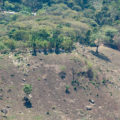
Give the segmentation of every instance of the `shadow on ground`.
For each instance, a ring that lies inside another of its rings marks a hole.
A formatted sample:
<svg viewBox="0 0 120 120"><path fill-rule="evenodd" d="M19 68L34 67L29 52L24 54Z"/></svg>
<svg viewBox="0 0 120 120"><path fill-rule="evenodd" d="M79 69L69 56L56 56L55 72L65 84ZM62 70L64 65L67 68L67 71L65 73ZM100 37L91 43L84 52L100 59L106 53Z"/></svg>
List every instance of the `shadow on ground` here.
<svg viewBox="0 0 120 120"><path fill-rule="evenodd" d="M111 62L111 60L106 56L102 53L96 53L95 51L91 50L90 52L95 56L107 62Z"/></svg>

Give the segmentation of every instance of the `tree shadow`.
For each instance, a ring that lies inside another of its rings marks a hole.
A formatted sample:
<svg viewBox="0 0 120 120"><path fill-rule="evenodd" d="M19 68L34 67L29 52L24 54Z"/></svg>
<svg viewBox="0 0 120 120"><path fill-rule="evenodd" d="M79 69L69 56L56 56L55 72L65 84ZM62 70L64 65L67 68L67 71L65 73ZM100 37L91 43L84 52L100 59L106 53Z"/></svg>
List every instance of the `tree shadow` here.
<svg viewBox="0 0 120 120"><path fill-rule="evenodd" d="M107 62L111 62L111 60L106 56L102 53L96 53L95 51L91 50L90 52L95 56Z"/></svg>

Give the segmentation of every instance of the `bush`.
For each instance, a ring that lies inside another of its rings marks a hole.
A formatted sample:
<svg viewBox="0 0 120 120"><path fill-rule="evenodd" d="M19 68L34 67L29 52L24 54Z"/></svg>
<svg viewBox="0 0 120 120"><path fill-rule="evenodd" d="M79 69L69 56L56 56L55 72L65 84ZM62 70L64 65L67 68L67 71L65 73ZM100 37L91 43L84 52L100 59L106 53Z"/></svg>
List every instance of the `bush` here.
<svg viewBox="0 0 120 120"><path fill-rule="evenodd" d="M3 42L0 42L0 51L5 49L6 47Z"/></svg>
<svg viewBox="0 0 120 120"><path fill-rule="evenodd" d="M14 50L16 48L15 41L10 39L6 40L5 39L4 43L10 50Z"/></svg>
<svg viewBox="0 0 120 120"><path fill-rule="evenodd" d="M24 86L23 90L26 95L27 95L31 94L32 90L32 86L28 84L24 85Z"/></svg>
<svg viewBox="0 0 120 120"><path fill-rule="evenodd" d="M65 93L68 94L70 94L70 89L69 91L70 87L71 86L66 85Z"/></svg>
<svg viewBox="0 0 120 120"><path fill-rule="evenodd" d="M94 78L94 72L92 68L89 68L87 72L87 75L90 80L93 80Z"/></svg>
<svg viewBox="0 0 120 120"><path fill-rule="evenodd" d="M10 37L18 41L22 40L25 41L29 40L29 33L24 30L12 30L9 34Z"/></svg>
<svg viewBox="0 0 120 120"><path fill-rule="evenodd" d="M73 46L73 41L71 39L67 38L65 38L67 39L62 42L62 46L65 51L71 51Z"/></svg>

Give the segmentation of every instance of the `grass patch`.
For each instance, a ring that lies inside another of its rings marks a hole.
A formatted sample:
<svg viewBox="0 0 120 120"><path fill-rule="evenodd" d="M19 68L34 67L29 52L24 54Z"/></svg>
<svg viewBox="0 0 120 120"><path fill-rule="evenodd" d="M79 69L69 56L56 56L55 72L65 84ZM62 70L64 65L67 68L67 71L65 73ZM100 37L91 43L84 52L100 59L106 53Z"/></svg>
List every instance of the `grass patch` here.
<svg viewBox="0 0 120 120"><path fill-rule="evenodd" d="M38 81L41 81L41 78L39 76Z"/></svg>
<svg viewBox="0 0 120 120"><path fill-rule="evenodd" d="M34 115L33 120L43 120L42 116L35 116Z"/></svg>
<svg viewBox="0 0 120 120"><path fill-rule="evenodd" d="M7 120L16 120L16 116L9 116L8 115Z"/></svg>
<svg viewBox="0 0 120 120"><path fill-rule="evenodd" d="M67 70L66 69L66 66L60 66L60 70L63 71Z"/></svg>

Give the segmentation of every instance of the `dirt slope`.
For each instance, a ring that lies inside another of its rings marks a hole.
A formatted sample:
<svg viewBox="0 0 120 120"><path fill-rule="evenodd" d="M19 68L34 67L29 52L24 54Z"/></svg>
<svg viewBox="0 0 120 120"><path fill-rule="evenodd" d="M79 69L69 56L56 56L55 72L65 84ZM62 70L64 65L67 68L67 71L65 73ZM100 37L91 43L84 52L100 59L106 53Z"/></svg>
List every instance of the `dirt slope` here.
<svg viewBox="0 0 120 120"><path fill-rule="evenodd" d="M0 116L0 120L8 119L9 120L120 120L120 97L119 93L120 89L120 78L119 74L120 70L120 61L119 63L120 54L118 51L102 46L100 48L100 53L98 57L94 52L96 48L84 47L86 46L77 45L77 49L70 53L65 53L58 55L52 54L46 55L40 54L36 57L34 57L29 54L20 54L16 56L12 53L8 55L0 55L0 110L4 109L8 110L7 119L1 111ZM24 84L31 84L33 89L30 100L32 104L32 108L26 108L23 103L23 99L25 95L23 91ZM97 73L98 81L90 81L88 77L80 74L86 72L88 68L86 61L93 63L93 68ZM76 92L71 84L73 80L73 76L72 71L73 67L76 74L74 79L78 80L80 84ZM65 94L66 84L69 88L70 94ZM67 75L62 80L60 73L63 72ZM87 110L88 107L91 110ZM94 102L89 101L93 100Z"/></svg>

